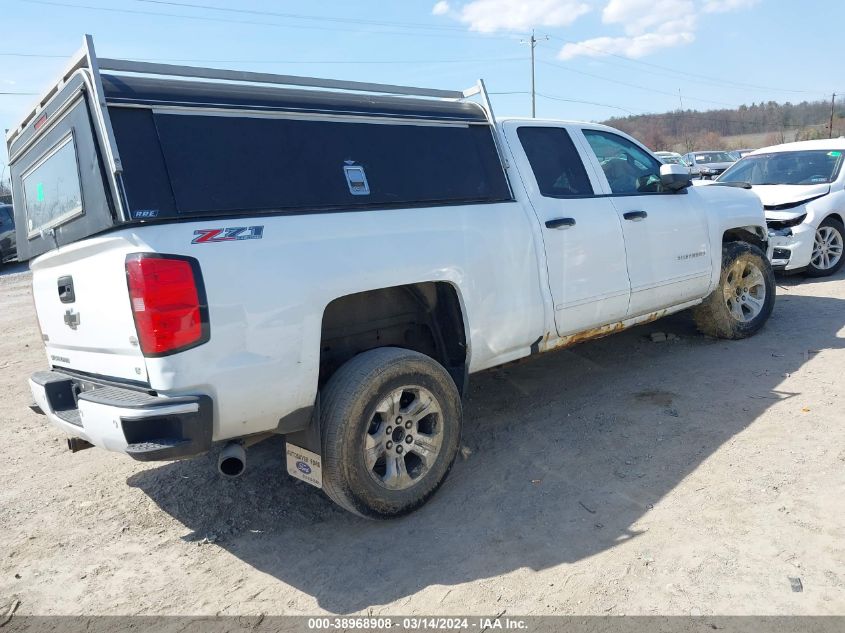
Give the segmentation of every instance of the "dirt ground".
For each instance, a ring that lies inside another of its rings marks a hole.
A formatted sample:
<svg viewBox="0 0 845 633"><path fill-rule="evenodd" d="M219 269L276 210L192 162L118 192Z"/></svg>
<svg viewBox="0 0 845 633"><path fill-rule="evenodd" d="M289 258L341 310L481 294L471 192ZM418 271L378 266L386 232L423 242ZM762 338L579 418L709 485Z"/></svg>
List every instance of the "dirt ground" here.
<svg viewBox="0 0 845 633"><path fill-rule="evenodd" d="M247 472L240 480L222 481L215 471L216 455L175 463L144 464L97 449L70 454L63 435L30 410L26 376L47 365L36 326L26 269L18 265L0 274L0 390L4 395L0 425L0 615L19 600L18 614L313 614L318 613L445 614L845 614L845 418L842 388L845 369L845 273L831 280L780 279L775 314L761 335L738 343L700 337L685 313L614 336L472 377L463 442L470 455L458 461L447 483L427 506L405 519L384 523L363 521L335 507L320 492L285 475L280 438L249 449ZM678 341L652 342L648 334L659 331L678 335Z"/></svg>

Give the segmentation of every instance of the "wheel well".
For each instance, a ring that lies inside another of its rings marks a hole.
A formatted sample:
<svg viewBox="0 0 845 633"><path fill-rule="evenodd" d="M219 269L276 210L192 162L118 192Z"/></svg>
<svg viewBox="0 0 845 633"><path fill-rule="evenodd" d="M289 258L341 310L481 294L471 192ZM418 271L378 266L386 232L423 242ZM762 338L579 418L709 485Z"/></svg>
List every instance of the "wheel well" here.
<svg viewBox="0 0 845 633"><path fill-rule="evenodd" d="M423 282L362 292L334 299L326 308L323 316L321 336L319 386L322 386L341 365L359 353L375 348L392 346L415 350L433 358L446 367L462 394L467 381L466 340L462 311L456 290L451 284L443 282Z"/></svg>
<svg viewBox="0 0 845 633"><path fill-rule="evenodd" d="M766 241L757 231L757 227L738 227L736 228L728 229L723 235L722 243L737 242L745 242L755 245L766 253Z"/></svg>
<svg viewBox="0 0 845 633"><path fill-rule="evenodd" d="M837 212L836 212L828 214L825 218L825 219L829 218L833 218L839 221L840 223L845 224L845 222L843 222L843 218L841 214Z"/></svg>

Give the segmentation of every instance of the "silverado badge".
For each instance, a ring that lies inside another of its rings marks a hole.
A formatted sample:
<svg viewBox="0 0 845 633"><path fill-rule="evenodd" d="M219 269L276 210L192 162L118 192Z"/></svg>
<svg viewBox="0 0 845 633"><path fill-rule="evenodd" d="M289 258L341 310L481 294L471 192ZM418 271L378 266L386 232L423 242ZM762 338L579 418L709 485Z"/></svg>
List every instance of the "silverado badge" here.
<svg viewBox="0 0 845 633"><path fill-rule="evenodd" d="M65 313L63 320L66 325L75 331L80 323L80 313L74 313L72 309L68 309Z"/></svg>

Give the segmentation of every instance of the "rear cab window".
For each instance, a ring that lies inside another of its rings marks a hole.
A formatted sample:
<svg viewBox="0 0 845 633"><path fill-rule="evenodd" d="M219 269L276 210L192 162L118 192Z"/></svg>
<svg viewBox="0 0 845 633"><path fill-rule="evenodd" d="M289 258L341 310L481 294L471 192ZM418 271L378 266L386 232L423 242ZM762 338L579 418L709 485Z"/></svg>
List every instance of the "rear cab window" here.
<svg viewBox="0 0 845 633"><path fill-rule="evenodd" d="M582 160L567 130L560 128L533 126L518 127L517 134L533 171L541 196L553 198L581 197L592 196L594 192Z"/></svg>

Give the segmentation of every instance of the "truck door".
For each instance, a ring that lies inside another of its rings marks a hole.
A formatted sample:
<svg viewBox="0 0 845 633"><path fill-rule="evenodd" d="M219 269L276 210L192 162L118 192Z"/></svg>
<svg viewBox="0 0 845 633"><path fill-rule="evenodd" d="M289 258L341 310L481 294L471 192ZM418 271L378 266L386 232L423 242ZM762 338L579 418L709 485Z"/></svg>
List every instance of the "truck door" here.
<svg viewBox="0 0 845 633"><path fill-rule="evenodd" d="M633 317L702 297L708 292L712 268L708 226L704 210L690 203L686 190L677 193L661 191L659 184L660 162L646 150L622 135L606 130L583 128L582 132L603 177L602 191L610 197L623 227L628 273L631 284L631 298L627 316Z"/></svg>
<svg viewBox="0 0 845 633"><path fill-rule="evenodd" d="M610 198L596 195L596 175L587 170L569 131L565 127L509 121L505 126L505 133L520 176L543 231L549 279L555 310L556 330L563 336L620 320L626 315L630 293L621 223Z"/></svg>

